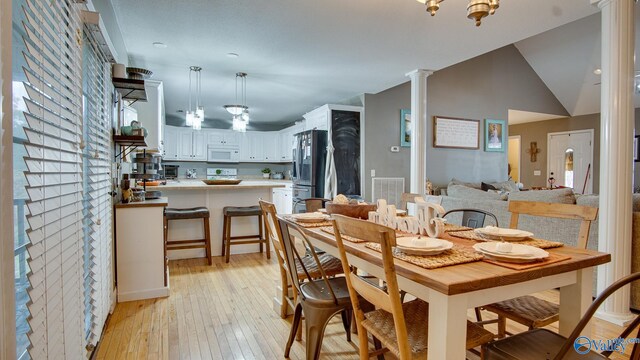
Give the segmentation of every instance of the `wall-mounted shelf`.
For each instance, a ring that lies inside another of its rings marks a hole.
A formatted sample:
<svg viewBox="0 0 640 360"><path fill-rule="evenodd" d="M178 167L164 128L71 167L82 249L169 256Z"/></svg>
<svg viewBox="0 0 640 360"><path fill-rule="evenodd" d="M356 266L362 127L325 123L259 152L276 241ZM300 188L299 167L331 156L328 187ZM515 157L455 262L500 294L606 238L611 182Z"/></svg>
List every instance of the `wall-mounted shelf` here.
<svg viewBox="0 0 640 360"><path fill-rule="evenodd" d="M146 147L147 145L143 136L114 135L113 139L116 144L120 146L122 150L115 157L117 161L117 158L122 156L123 158L132 152L139 147Z"/></svg>
<svg viewBox="0 0 640 360"><path fill-rule="evenodd" d="M112 78L112 82L115 88L121 95L124 100L132 101L130 105L138 101L147 101L147 96L145 88L145 81L141 80L122 78Z"/></svg>

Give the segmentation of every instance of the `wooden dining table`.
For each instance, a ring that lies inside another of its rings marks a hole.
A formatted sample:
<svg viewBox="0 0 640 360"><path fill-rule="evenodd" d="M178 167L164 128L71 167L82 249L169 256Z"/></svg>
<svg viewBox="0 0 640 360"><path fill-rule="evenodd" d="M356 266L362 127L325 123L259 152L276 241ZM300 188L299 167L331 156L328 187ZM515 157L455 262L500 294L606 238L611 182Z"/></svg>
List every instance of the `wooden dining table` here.
<svg viewBox="0 0 640 360"><path fill-rule="evenodd" d="M408 293L429 303L428 338L428 359L465 359L467 309L550 289L560 288L560 310L559 333L565 336L569 335L588 307L592 303L594 267L609 262L611 258L609 254L567 246L546 250L550 253L570 257L566 260L542 266L521 270L515 270L485 261L479 261L443 267L435 269L427 269L396 258L395 263L399 287ZM367 273L382 279L384 273L381 254L362 243L343 241L350 264ZM318 228L301 227L289 218L279 215L280 219L294 226L309 239L314 246L334 256L340 257L334 236ZM448 233L440 238L454 240ZM586 327L584 334L590 334L590 328Z"/></svg>

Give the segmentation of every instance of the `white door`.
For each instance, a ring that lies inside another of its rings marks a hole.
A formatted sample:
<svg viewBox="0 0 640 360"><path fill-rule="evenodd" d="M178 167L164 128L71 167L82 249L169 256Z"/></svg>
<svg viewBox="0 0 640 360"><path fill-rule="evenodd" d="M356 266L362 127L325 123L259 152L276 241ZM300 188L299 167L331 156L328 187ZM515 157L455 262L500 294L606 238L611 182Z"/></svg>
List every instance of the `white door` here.
<svg viewBox="0 0 640 360"><path fill-rule="evenodd" d="M554 186L564 186L573 188L576 193L590 194L593 190L592 182L593 174L593 130L587 130L585 131L579 131L560 133L552 133L548 134L548 177L554 176L555 182Z"/></svg>

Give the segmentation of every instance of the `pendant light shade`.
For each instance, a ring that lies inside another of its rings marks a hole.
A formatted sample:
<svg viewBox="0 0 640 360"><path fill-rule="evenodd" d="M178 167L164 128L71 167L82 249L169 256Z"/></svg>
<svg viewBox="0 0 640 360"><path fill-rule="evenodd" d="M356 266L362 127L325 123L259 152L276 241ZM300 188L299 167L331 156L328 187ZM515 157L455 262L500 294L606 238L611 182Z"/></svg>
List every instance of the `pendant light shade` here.
<svg viewBox="0 0 640 360"><path fill-rule="evenodd" d="M202 122L204 119L204 108L201 103L201 72L202 68L198 66L191 66L189 74L189 107L186 112L185 121L186 126L190 126L195 130L200 130ZM195 87L195 106L196 107L192 108L192 75L195 71L195 78L196 82Z"/></svg>
<svg viewBox="0 0 640 360"><path fill-rule="evenodd" d="M250 119L249 114L249 109L246 103L246 79L247 73L240 72L236 74L236 86L235 93L236 99L235 104L229 105L224 105L224 107L232 116L232 130L237 131L244 132ZM240 80L240 101L238 101L238 81Z"/></svg>

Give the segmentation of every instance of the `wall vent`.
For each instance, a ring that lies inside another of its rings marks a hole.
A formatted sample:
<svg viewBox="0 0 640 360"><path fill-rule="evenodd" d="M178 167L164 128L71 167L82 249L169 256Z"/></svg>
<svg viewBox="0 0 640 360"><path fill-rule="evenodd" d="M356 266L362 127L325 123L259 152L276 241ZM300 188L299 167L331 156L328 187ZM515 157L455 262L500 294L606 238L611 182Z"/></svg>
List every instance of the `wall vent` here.
<svg viewBox="0 0 640 360"><path fill-rule="evenodd" d="M385 199L389 205L394 205L399 208L403 191L404 193L405 179L403 178L388 178L378 177L372 179L372 201L375 203L379 199Z"/></svg>

